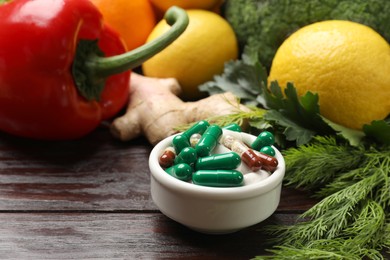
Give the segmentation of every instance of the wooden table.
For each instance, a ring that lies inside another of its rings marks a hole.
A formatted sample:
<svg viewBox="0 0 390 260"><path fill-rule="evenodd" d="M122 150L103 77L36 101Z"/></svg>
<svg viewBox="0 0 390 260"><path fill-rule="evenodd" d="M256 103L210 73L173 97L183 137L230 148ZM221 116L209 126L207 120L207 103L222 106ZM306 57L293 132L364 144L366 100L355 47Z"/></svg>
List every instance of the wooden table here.
<svg viewBox="0 0 390 260"><path fill-rule="evenodd" d="M144 138L125 143L113 139L107 129L101 128L83 139L69 142L45 142L22 139L0 133L0 259L158 259L164 258L175 259L248 259L265 252L267 237L263 228L270 223L287 224L292 223L298 214L309 208L314 202L307 194L289 189L283 189L281 202L276 212L264 222L236 233L225 235L206 235L195 232L171 220L160 213L150 198L150 173L148 167L148 157L152 147Z"/></svg>

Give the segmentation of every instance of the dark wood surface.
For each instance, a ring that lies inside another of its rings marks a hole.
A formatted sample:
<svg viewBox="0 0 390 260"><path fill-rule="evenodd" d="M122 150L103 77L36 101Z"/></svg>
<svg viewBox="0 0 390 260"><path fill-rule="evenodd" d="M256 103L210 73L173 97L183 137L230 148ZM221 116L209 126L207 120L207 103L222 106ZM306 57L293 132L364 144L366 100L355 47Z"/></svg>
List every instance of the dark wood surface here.
<svg viewBox="0 0 390 260"><path fill-rule="evenodd" d="M142 138L126 143L113 139L107 129L101 128L81 140L64 142L43 142L14 137L0 133L0 259L189 259L248 259L266 252L268 238L264 231L265 226L271 224L292 224L298 215L315 203L307 194L294 190L284 188L278 209L271 217L262 223L235 233L226 235L207 235L194 232L162 215L156 207L150 197L150 172L148 168L148 157L152 147Z"/></svg>

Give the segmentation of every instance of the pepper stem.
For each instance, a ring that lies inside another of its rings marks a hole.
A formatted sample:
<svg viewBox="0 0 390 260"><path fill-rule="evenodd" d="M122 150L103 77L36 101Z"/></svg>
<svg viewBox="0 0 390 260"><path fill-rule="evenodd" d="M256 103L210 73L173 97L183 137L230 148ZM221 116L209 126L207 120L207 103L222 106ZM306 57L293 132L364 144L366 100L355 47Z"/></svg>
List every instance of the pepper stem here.
<svg viewBox="0 0 390 260"><path fill-rule="evenodd" d="M108 57L104 57L97 46L97 41L84 41L80 42L78 48L72 70L76 85L83 96L89 100L99 100L100 96L105 84L105 79L111 75L118 74L137 67L150 58L161 51L168 46L182 34L188 26L189 20L186 11L174 5L165 12L164 18L171 27L167 33L144 45L133 50L119 55Z"/></svg>
<svg viewBox="0 0 390 260"><path fill-rule="evenodd" d="M189 22L186 12L182 9L174 6L167 11L164 18L171 27L169 31L155 40L129 52L120 55L109 57L102 57L96 56L91 61L87 61L88 67L101 77L105 77L132 69L138 66L168 46L184 32Z"/></svg>

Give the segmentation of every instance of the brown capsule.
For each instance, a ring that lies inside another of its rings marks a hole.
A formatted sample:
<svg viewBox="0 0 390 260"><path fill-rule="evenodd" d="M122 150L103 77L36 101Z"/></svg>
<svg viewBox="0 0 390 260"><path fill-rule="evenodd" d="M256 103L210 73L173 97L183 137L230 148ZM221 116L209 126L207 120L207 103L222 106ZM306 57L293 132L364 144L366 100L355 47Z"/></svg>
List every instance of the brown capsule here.
<svg viewBox="0 0 390 260"><path fill-rule="evenodd" d="M249 149L242 153L241 158L244 163L252 170L250 171L257 171L261 169L263 165L260 159L257 155L252 149Z"/></svg>
<svg viewBox="0 0 390 260"><path fill-rule="evenodd" d="M239 154L242 160L251 170L252 171L256 171L261 170L262 166L261 162L256 153L256 152L251 149L246 145L242 142L232 137L233 138L225 139L225 143L230 146L230 149L235 152Z"/></svg>
<svg viewBox="0 0 390 260"><path fill-rule="evenodd" d="M173 165L176 156L175 149L172 147L167 147L159 158L159 165L163 168L167 168Z"/></svg>
<svg viewBox="0 0 390 260"><path fill-rule="evenodd" d="M257 156L259 159L262 165L262 168L267 171L274 172L276 169L278 165L278 160L274 157L268 155L260 152L256 152Z"/></svg>
<svg viewBox="0 0 390 260"><path fill-rule="evenodd" d="M242 161L253 171L257 171L261 169L271 172L275 171L278 165L278 162L276 158L260 152L255 151L249 147L241 141L231 136L223 136L221 140L222 144L233 151L237 153L241 156Z"/></svg>

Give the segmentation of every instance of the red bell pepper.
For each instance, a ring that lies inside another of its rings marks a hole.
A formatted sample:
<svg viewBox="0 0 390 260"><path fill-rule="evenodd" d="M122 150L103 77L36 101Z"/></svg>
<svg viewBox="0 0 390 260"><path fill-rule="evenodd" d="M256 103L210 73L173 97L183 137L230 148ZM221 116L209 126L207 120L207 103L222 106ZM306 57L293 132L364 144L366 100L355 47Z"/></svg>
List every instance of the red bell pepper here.
<svg viewBox="0 0 390 260"><path fill-rule="evenodd" d="M111 118L123 108L129 98L129 89L130 69L135 68L173 42L185 29L188 24L188 18L184 10L174 7L167 11L165 18L172 27L165 35L135 50L127 52L119 35L104 24L101 14L94 5L87 0L14 0L0 5L0 130L14 135L37 139L58 140L77 139L93 131L104 120Z"/></svg>

